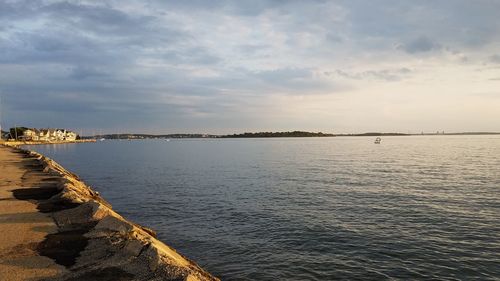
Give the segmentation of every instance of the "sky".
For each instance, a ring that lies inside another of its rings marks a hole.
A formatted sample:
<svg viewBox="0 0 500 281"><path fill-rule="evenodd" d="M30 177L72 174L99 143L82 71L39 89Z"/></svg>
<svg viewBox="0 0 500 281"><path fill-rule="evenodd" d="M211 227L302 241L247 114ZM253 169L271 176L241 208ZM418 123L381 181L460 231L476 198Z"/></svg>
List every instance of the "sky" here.
<svg viewBox="0 0 500 281"><path fill-rule="evenodd" d="M87 133L224 133L302 130L335 133L379 132L500 131L500 0L461 0L289 1L273 0L111 1L18 1L0 0L0 73L1 123L3 128L22 125L30 127L62 127Z"/></svg>

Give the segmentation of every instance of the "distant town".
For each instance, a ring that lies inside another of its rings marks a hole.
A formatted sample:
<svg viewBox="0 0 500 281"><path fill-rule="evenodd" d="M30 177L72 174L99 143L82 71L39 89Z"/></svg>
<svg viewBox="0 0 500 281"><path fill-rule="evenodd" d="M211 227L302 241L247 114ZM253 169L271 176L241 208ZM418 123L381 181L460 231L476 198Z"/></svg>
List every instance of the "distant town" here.
<svg viewBox="0 0 500 281"><path fill-rule="evenodd" d="M2 132L2 139L11 140L23 141L44 142L76 141L81 137L74 132L66 129L60 129L50 128L42 129L21 127L10 128L9 132Z"/></svg>

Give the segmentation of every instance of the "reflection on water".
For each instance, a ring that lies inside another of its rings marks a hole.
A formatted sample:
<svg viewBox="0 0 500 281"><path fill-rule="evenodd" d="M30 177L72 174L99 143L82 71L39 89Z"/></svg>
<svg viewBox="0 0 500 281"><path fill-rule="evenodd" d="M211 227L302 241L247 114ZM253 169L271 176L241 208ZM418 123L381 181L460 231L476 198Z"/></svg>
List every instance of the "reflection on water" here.
<svg viewBox="0 0 500 281"><path fill-rule="evenodd" d="M79 175L110 201L116 210L131 219L156 229L162 239L224 280L305 280L364 279L500 279L500 136L416 136L412 137L385 137L380 145L375 145L372 138L357 137L329 138L190 140L107 141L98 143L37 146L32 148L51 157Z"/></svg>

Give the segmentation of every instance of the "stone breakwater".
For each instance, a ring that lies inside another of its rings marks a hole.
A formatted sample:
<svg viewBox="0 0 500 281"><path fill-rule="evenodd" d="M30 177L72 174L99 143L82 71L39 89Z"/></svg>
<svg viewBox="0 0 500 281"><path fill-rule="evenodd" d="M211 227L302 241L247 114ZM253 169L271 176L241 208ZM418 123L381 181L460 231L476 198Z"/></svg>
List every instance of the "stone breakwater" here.
<svg viewBox="0 0 500 281"><path fill-rule="evenodd" d="M36 248L39 254L50 258L67 269L51 280L219 280L191 261L157 239L154 231L124 219L121 215L112 210L111 205L107 202L95 191L80 180L78 176L68 171L51 159L32 151L15 148L26 157L33 158L39 163L31 167L57 179L58 184L51 187L25 188L13 190L13 194L16 199L36 202L38 211L50 214L57 227L57 232L48 234L45 239Z"/></svg>

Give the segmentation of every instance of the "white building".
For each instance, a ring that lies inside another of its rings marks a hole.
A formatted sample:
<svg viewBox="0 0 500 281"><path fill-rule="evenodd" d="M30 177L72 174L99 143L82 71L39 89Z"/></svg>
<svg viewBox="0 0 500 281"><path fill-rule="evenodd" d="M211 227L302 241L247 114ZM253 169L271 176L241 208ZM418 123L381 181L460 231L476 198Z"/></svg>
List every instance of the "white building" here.
<svg viewBox="0 0 500 281"><path fill-rule="evenodd" d="M31 141L73 141L77 139L77 134L71 131L63 129L38 129L32 128L34 129L28 129L23 132L22 140Z"/></svg>

